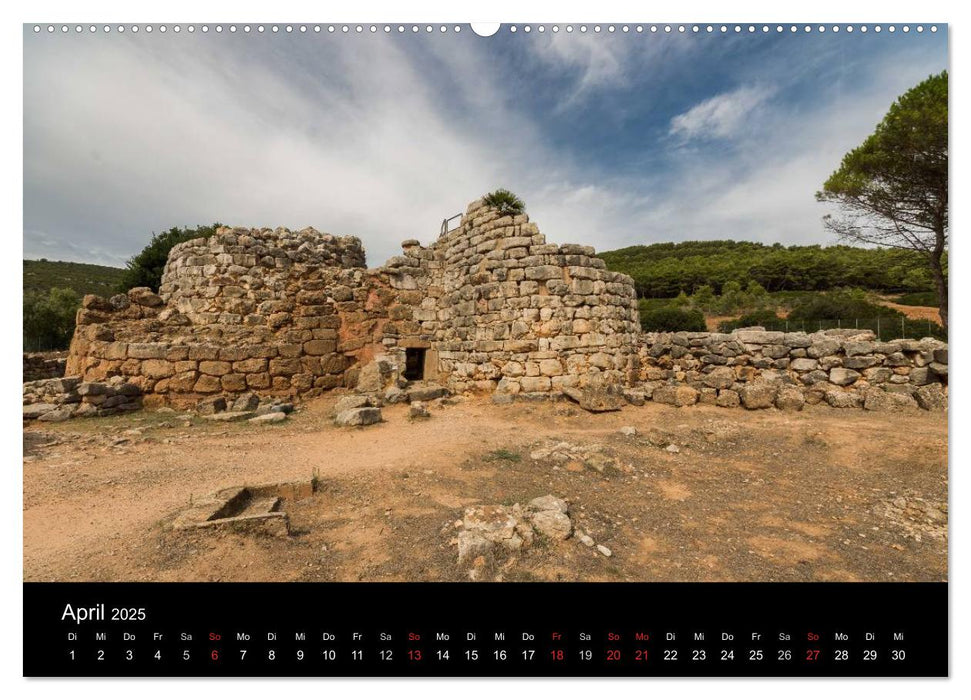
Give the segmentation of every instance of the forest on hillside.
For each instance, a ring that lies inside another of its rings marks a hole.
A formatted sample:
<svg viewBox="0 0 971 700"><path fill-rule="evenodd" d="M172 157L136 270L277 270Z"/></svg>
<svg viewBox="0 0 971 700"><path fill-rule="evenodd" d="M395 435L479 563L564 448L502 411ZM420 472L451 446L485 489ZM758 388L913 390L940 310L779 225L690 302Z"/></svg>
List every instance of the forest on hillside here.
<svg viewBox="0 0 971 700"><path fill-rule="evenodd" d="M786 246L727 240L716 240L642 245L599 253L609 269L625 273L633 277L639 298L674 298L680 293L691 294L706 284L718 295L725 285L733 281L744 287L753 281L769 292L788 291L827 291L845 287L853 287L889 293L924 292L932 289L932 282L925 259L915 251L883 248L868 248L845 246Z"/></svg>

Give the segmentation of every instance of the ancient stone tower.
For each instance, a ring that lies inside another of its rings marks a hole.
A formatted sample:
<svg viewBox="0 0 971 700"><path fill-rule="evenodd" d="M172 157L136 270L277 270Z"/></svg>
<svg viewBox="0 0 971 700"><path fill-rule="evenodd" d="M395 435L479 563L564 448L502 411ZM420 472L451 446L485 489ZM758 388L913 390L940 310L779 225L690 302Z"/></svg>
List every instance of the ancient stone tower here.
<svg viewBox="0 0 971 700"><path fill-rule="evenodd" d="M150 400L187 405L211 395L255 393L307 397L341 385L355 386L361 367L381 358L407 379L440 382L454 391L475 390L515 394L554 393L592 381L626 384L636 371L638 319L632 279L608 270L590 246L550 244L526 215L504 216L479 200L470 204L458 227L423 248L415 239L403 243L403 253L378 269L366 270L360 240L305 230L223 228L210 238L189 241L172 248L158 295L141 288L106 300L92 295L83 300L66 372L92 381L122 375L139 386Z"/></svg>

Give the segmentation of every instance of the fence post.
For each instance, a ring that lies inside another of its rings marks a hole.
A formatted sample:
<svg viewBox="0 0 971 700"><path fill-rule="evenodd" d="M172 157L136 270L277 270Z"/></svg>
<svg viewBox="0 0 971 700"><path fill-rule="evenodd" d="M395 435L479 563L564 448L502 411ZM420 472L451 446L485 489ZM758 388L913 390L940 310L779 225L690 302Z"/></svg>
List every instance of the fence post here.
<svg viewBox="0 0 971 700"><path fill-rule="evenodd" d="M878 315L877 320L877 338L878 340L882 340L881 335L880 317Z"/></svg>
<svg viewBox="0 0 971 700"><path fill-rule="evenodd" d="M837 321L837 328L840 329L841 329L841 319L838 318Z"/></svg>
<svg viewBox="0 0 971 700"><path fill-rule="evenodd" d="M906 337L905 322L906 317L902 315L901 320L901 339L904 339Z"/></svg>

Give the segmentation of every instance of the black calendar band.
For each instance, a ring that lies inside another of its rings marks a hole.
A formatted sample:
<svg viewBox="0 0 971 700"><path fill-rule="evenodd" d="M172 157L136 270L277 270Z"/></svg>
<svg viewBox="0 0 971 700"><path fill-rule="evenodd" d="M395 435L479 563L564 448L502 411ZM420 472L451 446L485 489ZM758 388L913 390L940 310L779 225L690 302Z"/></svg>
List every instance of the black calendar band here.
<svg viewBox="0 0 971 700"><path fill-rule="evenodd" d="M948 675L947 583L484 583L24 583L24 675L42 676L542 676L944 676Z"/></svg>

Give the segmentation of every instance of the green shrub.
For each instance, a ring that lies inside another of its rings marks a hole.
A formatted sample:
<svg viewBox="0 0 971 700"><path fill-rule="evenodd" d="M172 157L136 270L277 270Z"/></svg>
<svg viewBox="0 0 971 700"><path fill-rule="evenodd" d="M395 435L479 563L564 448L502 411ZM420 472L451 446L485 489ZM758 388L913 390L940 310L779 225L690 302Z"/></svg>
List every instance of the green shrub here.
<svg viewBox="0 0 971 700"><path fill-rule="evenodd" d="M506 189L500 188L486 195L484 199L485 204L496 208L502 215L517 215L522 214L525 210L525 203L513 193Z"/></svg>
<svg viewBox="0 0 971 700"><path fill-rule="evenodd" d="M938 307L938 302L936 292L932 291L926 292L914 292L901 295L892 300L896 303L911 306L925 306Z"/></svg>
<svg viewBox="0 0 971 700"><path fill-rule="evenodd" d="M729 320L719 323L718 328L719 332L726 333L730 333L733 329L754 326L761 326L765 327L769 330L778 330L779 324L783 324L786 322L777 315L773 309L768 308L764 308L746 314L735 320Z"/></svg>
<svg viewBox="0 0 971 700"><path fill-rule="evenodd" d="M170 251L175 245L192 239L212 236L221 224L215 223L209 226L198 226L194 229L174 227L160 234L153 234L150 243L138 254L130 259L118 287L120 293L135 287L148 287L157 292L160 285L163 271Z"/></svg>
<svg viewBox="0 0 971 700"><path fill-rule="evenodd" d="M807 295L799 299L794 303L788 316L790 322L806 322L844 319L848 321L855 319L866 319L880 317L890 320L902 316L901 312L869 302L865 292L859 289L844 289L828 293Z"/></svg>
<svg viewBox="0 0 971 700"><path fill-rule="evenodd" d="M68 348L75 328L76 313L80 305L81 298L74 290L54 287L45 294L36 292L25 292L23 299L23 350L28 351L39 351L60 350Z"/></svg>
<svg viewBox="0 0 971 700"><path fill-rule="evenodd" d="M658 331L706 331L705 319L703 313L697 310L673 307L667 307L655 309L645 308L641 306L640 317L642 329L647 332Z"/></svg>
<svg viewBox="0 0 971 700"><path fill-rule="evenodd" d="M709 309L716 300L712 286L705 284L698 287L694 292L692 296L693 304L697 307L703 309Z"/></svg>

